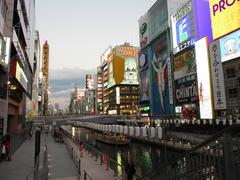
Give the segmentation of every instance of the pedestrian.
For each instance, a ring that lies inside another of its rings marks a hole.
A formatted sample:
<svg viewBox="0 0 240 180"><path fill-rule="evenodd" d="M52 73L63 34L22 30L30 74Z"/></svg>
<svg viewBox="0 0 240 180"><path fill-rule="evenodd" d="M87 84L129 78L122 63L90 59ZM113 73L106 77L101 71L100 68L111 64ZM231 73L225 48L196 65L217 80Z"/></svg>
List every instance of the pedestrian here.
<svg viewBox="0 0 240 180"><path fill-rule="evenodd" d="M135 165L133 163L129 164L131 163L127 163L127 165L125 167L125 171L127 175L127 180L133 180L133 176L135 173Z"/></svg>
<svg viewBox="0 0 240 180"><path fill-rule="evenodd" d="M29 139L31 140L33 132L32 133L32 129L30 129L29 134Z"/></svg>
<svg viewBox="0 0 240 180"><path fill-rule="evenodd" d="M80 157L83 157L83 144L81 140L80 142L79 149L80 153Z"/></svg>
<svg viewBox="0 0 240 180"><path fill-rule="evenodd" d="M10 139L10 135L7 135L4 143L6 150L6 160L11 161L10 150L11 146Z"/></svg>
<svg viewBox="0 0 240 180"><path fill-rule="evenodd" d="M5 158L6 160L6 148L4 143L2 141L1 146L0 151L1 149L0 153L1 151L0 161L4 160Z"/></svg>

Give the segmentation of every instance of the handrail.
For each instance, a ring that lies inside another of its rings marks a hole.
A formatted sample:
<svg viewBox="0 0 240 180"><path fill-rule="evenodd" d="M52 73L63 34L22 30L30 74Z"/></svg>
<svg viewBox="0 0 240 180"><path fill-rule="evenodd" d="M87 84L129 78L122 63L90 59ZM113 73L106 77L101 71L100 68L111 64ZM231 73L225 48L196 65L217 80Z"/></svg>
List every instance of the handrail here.
<svg viewBox="0 0 240 180"><path fill-rule="evenodd" d="M147 173L142 177L139 179L144 179L148 177L150 175L156 174L158 171L169 166L177 164L180 160L181 162L183 158L190 156L195 153L199 151L201 149L207 146L211 143L214 142L218 144L220 143L219 140L224 134L229 133L233 133L240 132L240 125L238 124L226 128L220 131L208 139L203 142L199 144L194 147L181 157L176 160L174 160L170 162L166 163L162 165L157 168L153 169L149 172Z"/></svg>

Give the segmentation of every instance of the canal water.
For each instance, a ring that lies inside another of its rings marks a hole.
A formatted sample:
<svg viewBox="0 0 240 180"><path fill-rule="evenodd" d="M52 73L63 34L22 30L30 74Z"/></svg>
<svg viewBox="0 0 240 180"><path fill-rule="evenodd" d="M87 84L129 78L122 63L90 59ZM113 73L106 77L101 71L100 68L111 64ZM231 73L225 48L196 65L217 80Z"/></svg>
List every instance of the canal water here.
<svg viewBox="0 0 240 180"><path fill-rule="evenodd" d="M95 147L97 149L103 153L108 155L109 157L117 162L122 165L126 165L127 162L132 162L135 164L136 172L137 175L141 176L149 172L153 169L155 169L161 166L165 161L165 160L170 161L178 159L182 153L167 149L167 156L165 156L165 149L162 147L158 147L156 146L143 143L134 141L130 141L128 145L125 146L111 145L97 141L94 138L94 131L89 129L83 128L77 127L79 128L68 126L69 130L71 131L73 136L81 138L84 141L90 145ZM117 168L119 175L123 171L124 171L121 166L118 166Z"/></svg>

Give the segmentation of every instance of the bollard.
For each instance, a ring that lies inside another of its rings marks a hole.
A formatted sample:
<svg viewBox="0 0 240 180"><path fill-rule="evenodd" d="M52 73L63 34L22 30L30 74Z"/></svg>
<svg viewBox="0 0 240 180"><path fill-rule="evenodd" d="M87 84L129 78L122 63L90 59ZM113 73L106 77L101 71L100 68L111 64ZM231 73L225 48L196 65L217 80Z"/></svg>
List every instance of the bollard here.
<svg viewBox="0 0 240 180"><path fill-rule="evenodd" d="M104 156L100 155L100 165L102 165L103 161L102 157L103 159L103 157Z"/></svg>
<svg viewBox="0 0 240 180"><path fill-rule="evenodd" d="M87 176L85 170L84 173L84 180L87 180Z"/></svg>
<svg viewBox="0 0 240 180"><path fill-rule="evenodd" d="M108 172L109 168L109 159L107 155L106 157L106 169Z"/></svg>
<svg viewBox="0 0 240 180"><path fill-rule="evenodd" d="M73 158L73 148L72 146L72 151L71 156L72 154L72 160Z"/></svg>

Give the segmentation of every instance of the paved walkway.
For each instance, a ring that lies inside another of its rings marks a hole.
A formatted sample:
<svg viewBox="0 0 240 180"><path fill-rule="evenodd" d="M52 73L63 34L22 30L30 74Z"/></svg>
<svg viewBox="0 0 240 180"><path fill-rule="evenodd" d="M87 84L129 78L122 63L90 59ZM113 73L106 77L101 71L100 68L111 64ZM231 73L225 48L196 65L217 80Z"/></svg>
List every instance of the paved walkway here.
<svg viewBox="0 0 240 180"><path fill-rule="evenodd" d="M29 139L24 142L18 150L14 153L12 157L12 161L2 161L0 164L0 180L25 180L28 174L29 175L32 171L33 173L34 163L35 136L34 134L31 140L29 140ZM41 136L41 150L43 150L44 140L44 136Z"/></svg>
<svg viewBox="0 0 240 180"><path fill-rule="evenodd" d="M70 180L72 176L78 176L78 173L71 158L70 157L68 152L64 143L56 143L51 135L47 139L48 149L48 153L49 173L49 179L56 179L63 180L67 179L66 176Z"/></svg>
<svg viewBox="0 0 240 180"><path fill-rule="evenodd" d="M83 153L83 157L79 158L81 159L81 173L83 176L83 172L86 171L90 176L93 180L119 180L122 178L118 177L114 177L114 172L109 167L109 170L106 170L106 166L104 165L100 165L99 161L95 161L93 157L91 155L84 151ZM79 148L71 139L67 138L64 139L73 147L73 148L76 153L80 156Z"/></svg>

